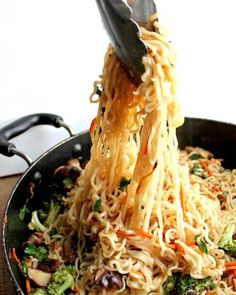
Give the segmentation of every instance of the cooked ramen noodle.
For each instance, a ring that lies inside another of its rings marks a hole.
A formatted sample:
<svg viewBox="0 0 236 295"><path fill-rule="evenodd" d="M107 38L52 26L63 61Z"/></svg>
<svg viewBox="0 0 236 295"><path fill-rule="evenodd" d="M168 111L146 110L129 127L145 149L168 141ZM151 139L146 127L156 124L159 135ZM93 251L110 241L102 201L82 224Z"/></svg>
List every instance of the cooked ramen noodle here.
<svg viewBox="0 0 236 295"><path fill-rule="evenodd" d="M177 56L154 15L150 20L154 27L153 33L141 27L141 39L147 44L148 54L142 58L146 70L142 77L142 83L137 87L126 73L110 45L106 52L101 79L94 83L94 91L90 98L92 103L98 103L97 117L91 123L90 131L92 142L90 159L75 185L64 201L68 205L68 209L60 215L52 226L61 234L78 237L75 283L73 289L76 294L236 294L236 268L231 249L225 249L224 241L225 231L236 222L235 208L236 202L234 198L236 191L236 171L225 170L222 166L222 159L215 159L211 153L200 148L187 147L184 151L179 151L175 130L184 123L176 93L175 60ZM50 250L49 257L58 259L63 263L60 247ZM45 231L44 235L48 245L53 241ZM200 281L203 286L197 285Z"/></svg>

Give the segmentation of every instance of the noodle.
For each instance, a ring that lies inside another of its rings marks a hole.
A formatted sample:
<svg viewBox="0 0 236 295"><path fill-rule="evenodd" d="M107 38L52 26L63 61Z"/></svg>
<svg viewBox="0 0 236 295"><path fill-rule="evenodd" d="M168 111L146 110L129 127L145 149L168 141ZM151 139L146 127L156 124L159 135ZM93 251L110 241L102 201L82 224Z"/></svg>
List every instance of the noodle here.
<svg viewBox="0 0 236 295"><path fill-rule="evenodd" d="M233 197L235 191L229 183L235 183L235 171L224 170L221 165L221 160L214 159L212 155L204 149L188 147L183 151L179 151L176 135L176 130L184 121L176 95L175 64L175 54L165 35L159 33L161 30L155 16L150 21L154 21L155 33L141 28L141 38L148 46L148 55L143 58L145 69L141 84L138 88L131 82L110 45L106 54L101 80L95 82L90 101L99 103L97 115L90 128L92 143L90 160L77 181L76 187L70 192L67 200L70 208L57 221L56 226L61 233L62 224L70 224L72 233L78 233L78 257L76 261L77 276L75 289L78 294L163 294L163 287L168 277L177 272L186 273L197 279L205 278L209 276L214 279L217 288L209 294L236 294L233 289L222 276L225 269L225 259L228 259L218 245L226 224L226 216L235 212L236 202ZM122 288L107 289L100 284L94 284L95 272L102 269L120 274L122 281ZM192 174L195 163L204 167L205 178ZM227 191L230 196L226 202L221 202L217 196L219 192ZM201 159L189 160L189 156L195 153L201 154ZM89 251L86 244L88 240L93 242L93 247ZM203 241L207 246L207 250L198 246ZM126 185L121 186L122 180L126 180ZM100 95L97 94L97 88L101 89Z"/></svg>

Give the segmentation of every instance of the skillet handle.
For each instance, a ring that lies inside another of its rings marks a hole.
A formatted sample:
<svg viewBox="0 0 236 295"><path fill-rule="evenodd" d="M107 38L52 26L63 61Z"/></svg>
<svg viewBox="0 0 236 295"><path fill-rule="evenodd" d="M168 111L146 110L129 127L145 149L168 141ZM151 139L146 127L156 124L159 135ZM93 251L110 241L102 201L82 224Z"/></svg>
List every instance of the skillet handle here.
<svg viewBox="0 0 236 295"><path fill-rule="evenodd" d="M10 157L16 154L21 157L30 165L32 161L28 156L16 148L14 144L8 141L11 139L23 133L29 129L35 126L40 125L49 125L53 126L57 128L62 127L66 128L70 135L74 135L71 129L63 120L62 117L54 114L46 113L35 113L37 114L32 114L21 118L0 129L0 154Z"/></svg>

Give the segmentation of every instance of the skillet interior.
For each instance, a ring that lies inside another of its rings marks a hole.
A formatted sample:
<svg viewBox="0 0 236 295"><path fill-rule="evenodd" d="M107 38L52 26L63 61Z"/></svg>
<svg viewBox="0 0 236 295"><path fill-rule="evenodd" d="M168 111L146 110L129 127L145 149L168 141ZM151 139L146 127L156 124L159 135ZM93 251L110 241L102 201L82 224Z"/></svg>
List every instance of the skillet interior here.
<svg viewBox="0 0 236 295"><path fill-rule="evenodd" d="M18 269L17 264L11 260L10 252L13 247L18 248L22 242L26 240L29 234L25 223L18 219L19 210L24 204L29 195L28 187L30 182L34 181L34 176L36 172L40 172L44 181L48 180L54 169L73 157L81 156L83 160L89 159L90 149L91 145L89 133L85 132L68 139L57 145L37 159L34 163L24 174L19 181L12 193L5 212L8 217L8 222L3 227L3 243L7 265L12 279L17 288L17 290L20 294L24 294L25 286L24 280ZM229 168L236 167L236 155L235 151L236 143L236 125L204 119L186 118L184 125L177 130L177 134L180 148L183 148L187 145L198 146L209 150L214 153L215 157L224 158L223 166ZM82 146L82 150L78 149L78 144ZM40 202L40 200L34 200L35 203Z"/></svg>

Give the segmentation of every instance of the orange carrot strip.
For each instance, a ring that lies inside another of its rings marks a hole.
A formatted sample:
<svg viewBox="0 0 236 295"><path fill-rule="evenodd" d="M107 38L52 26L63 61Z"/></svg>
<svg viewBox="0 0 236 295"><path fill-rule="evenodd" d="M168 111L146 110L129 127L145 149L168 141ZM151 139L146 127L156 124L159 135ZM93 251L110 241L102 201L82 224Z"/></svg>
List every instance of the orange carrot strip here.
<svg viewBox="0 0 236 295"><path fill-rule="evenodd" d="M227 266L226 269L228 271L236 270L236 265L231 265L233 266Z"/></svg>
<svg viewBox="0 0 236 295"><path fill-rule="evenodd" d="M185 244L188 246L195 246L196 244L197 243L193 240L194 241L190 241Z"/></svg>
<svg viewBox="0 0 236 295"><path fill-rule="evenodd" d="M138 186L136 190L136 193L138 193L142 185L143 180L149 176L151 175L151 174L156 168L158 164L157 161L152 168L152 169L149 173L142 177L143 178L139 181Z"/></svg>
<svg viewBox="0 0 236 295"><path fill-rule="evenodd" d="M122 205L126 203L128 197L128 193L126 193L122 198L120 202Z"/></svg>
<svg viewBox="0 0 236 295"><path fill-rule="evenodd" d="M136 228L135 231L137 234L138 235L139 235L146 238L151 239L152 239L152 235L146 232L142 229L140 228Z"/></svg>
<svg viewBox="0 0 236 295"><path fill-rule="evenodd" d="M210 160L205 160L206 163L209 164L220 162L225 161L222 159L208 159Z"/></svg>
<svg viewBox="0 0 236 295"><path fill-rule="evenodd" d="M179 245L175 243L170 243L172 244L168 244L170 248L174 249L172 250L177 250Z"/></svg>
<svg viewBox="0 0 236 295"><path fill-rule="evenodd" d="M206 170L209 176L212 176L213 174L209 167L207 163L203 161L201 161L201 164L204 170Z"/></svg>
<svg viewBox="0 0 236 295"><path fill-rule="evenodd" d="M225 266L227 267L228 266L236 266L236 260L234 261L229 261L225 262Z"/></svg>
<svg viewBox="0 0 236 295"><path fill-rule="evenodd" d="M204 294L206 295L210 295L210 291L209 290Z"/></svg>
<svg viewBox="0 0 236 295"><path fill-rule="evenodd" d="M89 130L89 131L91 135L93 131L95 126L96 120L96 116L91 122L91 124Z"/></svg>
<svg viewBox="0 0 236 295"><path fill-rule="evenodd" d="M12 248L12 257L14 261L18 264L20 263L20 259L17 257L16 250L15 248Z"/></svg>
<svg viewBox="0 0 236 295"><path fill-rule="evenodd" d="M117 230L116 234L117 234L118 237L126 238L130 236L131 237L136 235L133 233L129 233L125 231L121 230Z"/></svg>
<svg viewBox="0 0 236 295"><path fill-rule="evenodd" d="M148 135L146 142L144 150L144 155L147 155L148 153L148 145L149 141L149 137Z"/></svg>
<svg viewBox="0 0 236 295"><path fill-rule="evenodd" d="M27 294L30 294L31 290L30 280L27 278L26 281L26 290Z"/></svg>
<svg viewBox="0 0 236 295"><path fill-rule="evenodd" d="M212 186L212 187L211 191L214 192L220 192L220 188L216 186Z"/></svg>

